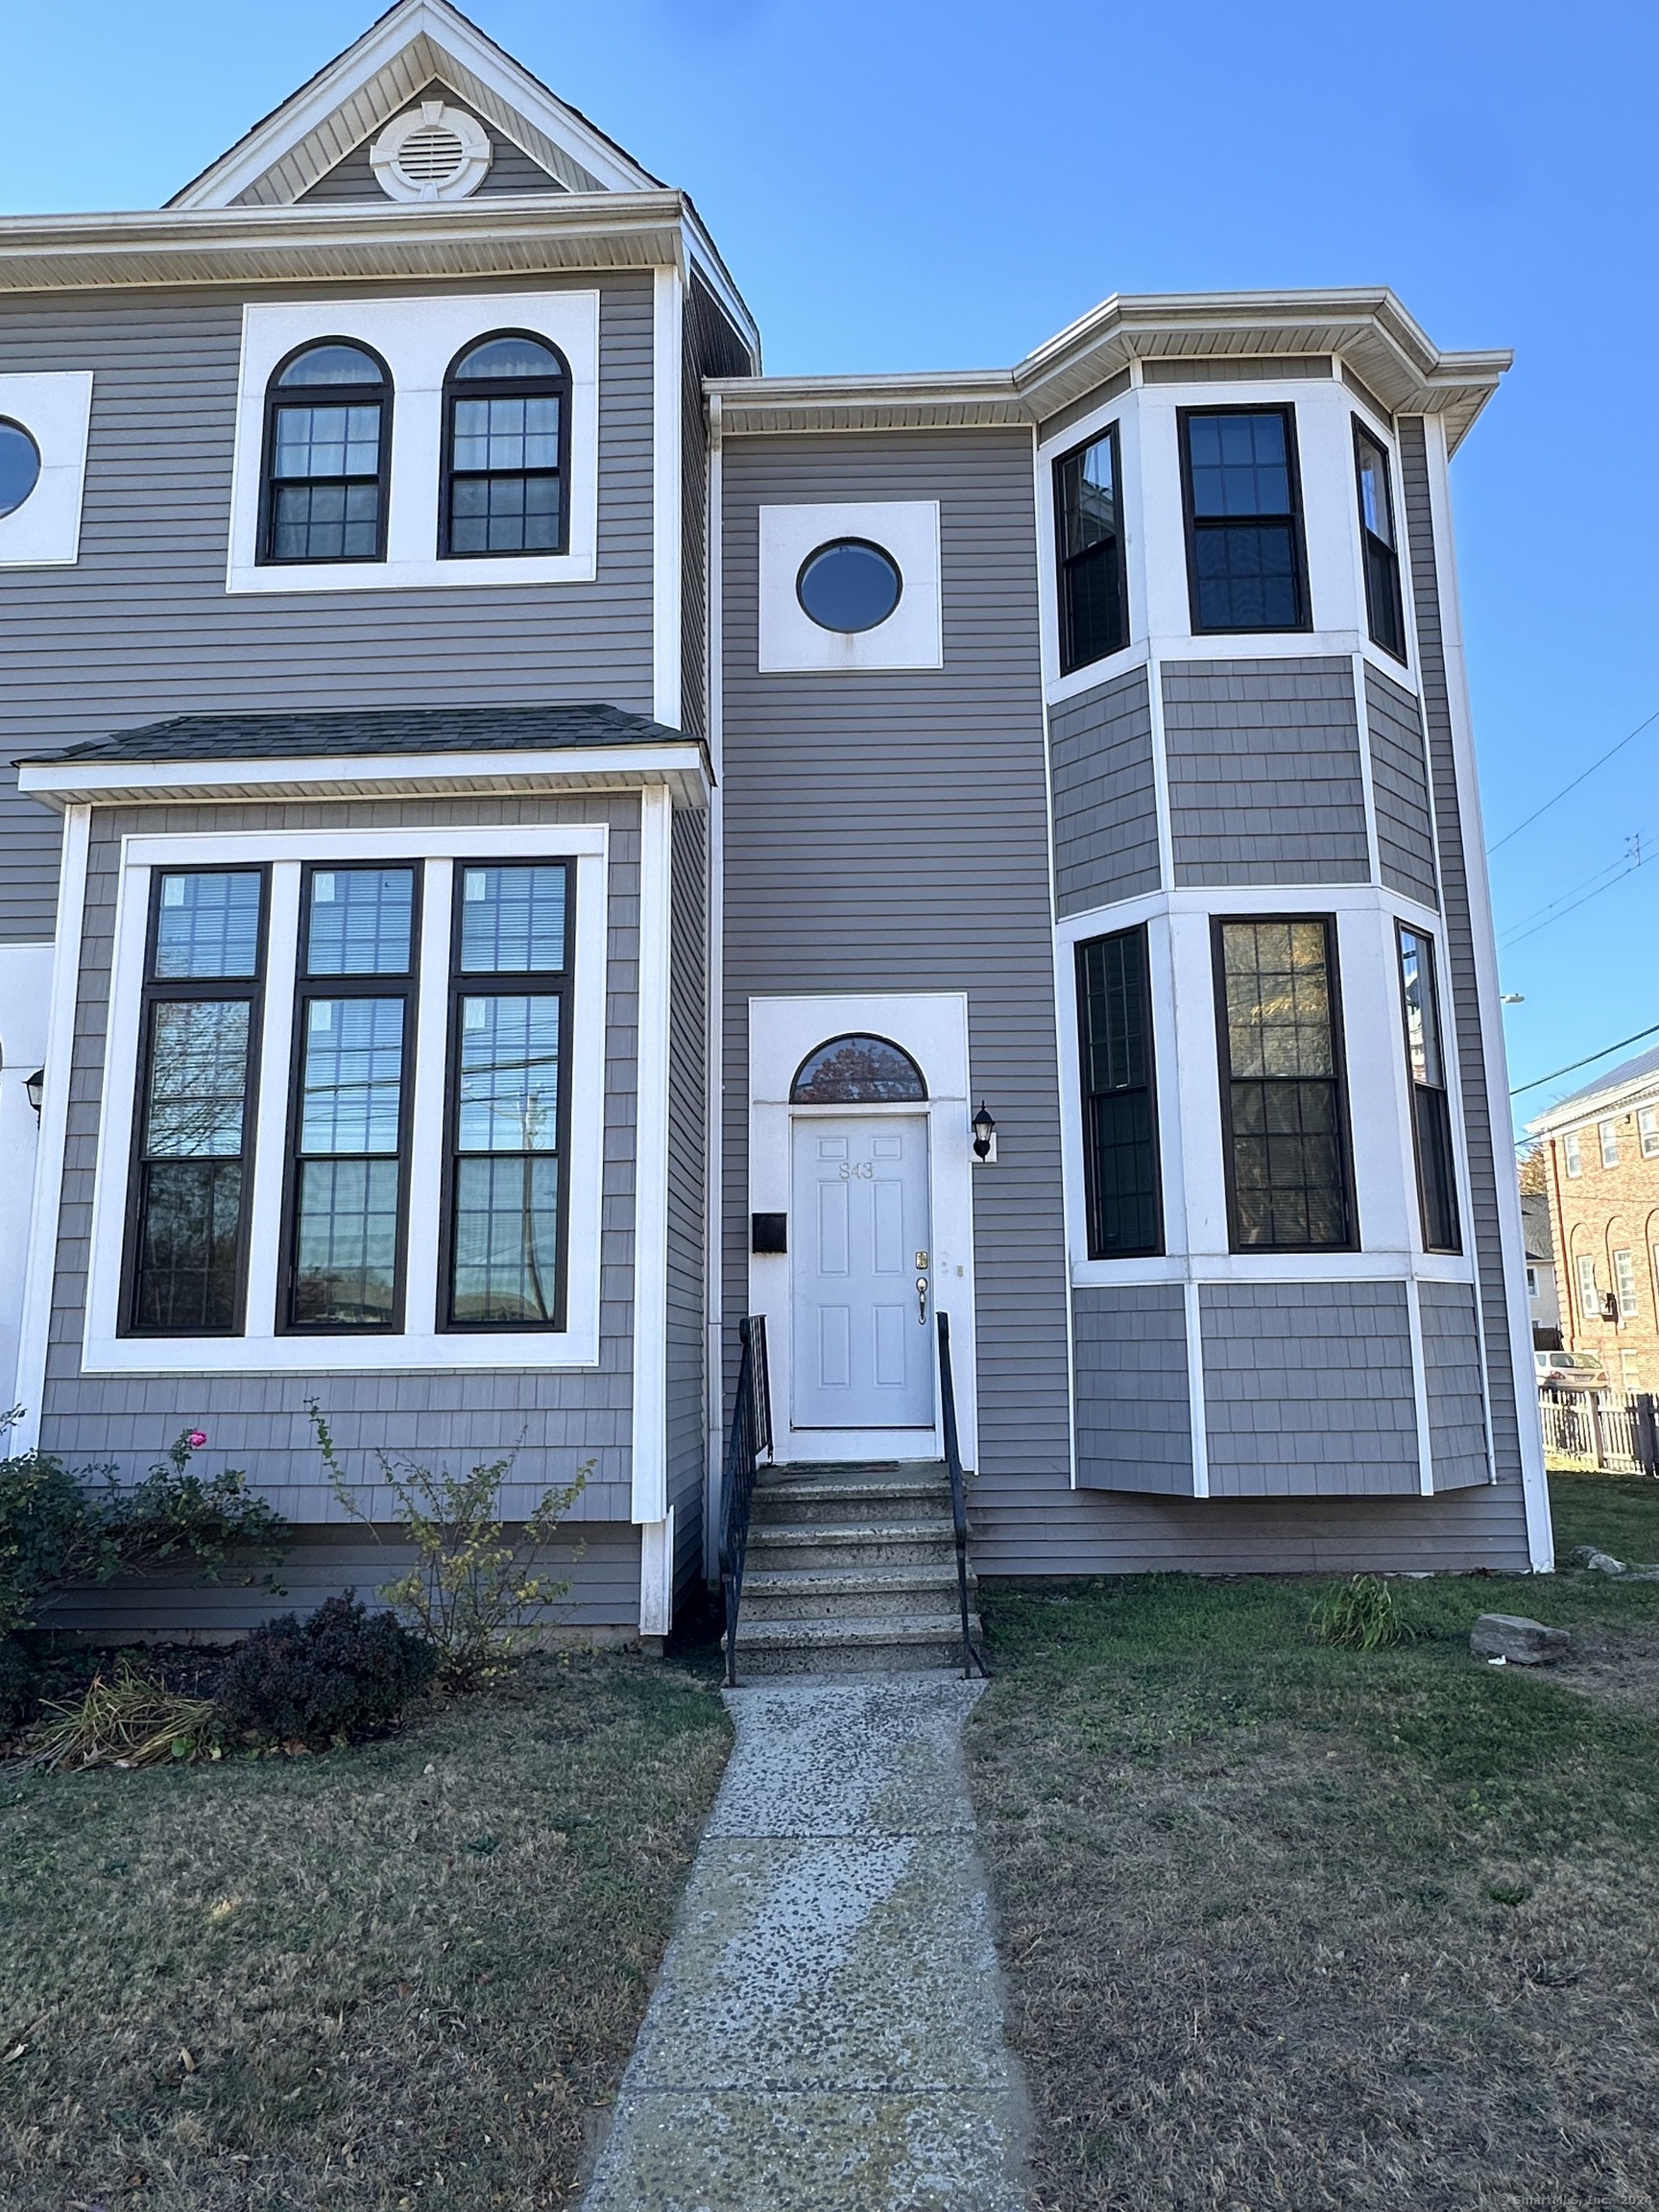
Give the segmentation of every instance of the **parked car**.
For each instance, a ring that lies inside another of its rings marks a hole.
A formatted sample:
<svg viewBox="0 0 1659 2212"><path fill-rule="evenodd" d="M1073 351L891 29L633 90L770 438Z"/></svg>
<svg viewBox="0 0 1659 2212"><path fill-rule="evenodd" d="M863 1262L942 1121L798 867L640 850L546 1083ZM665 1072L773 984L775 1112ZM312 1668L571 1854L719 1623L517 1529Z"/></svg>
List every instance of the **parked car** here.
<svg viewBox="0 0 1659 2212"><path fill-rule="evenodd" d="M1534 1356L1538 1382L1577 1389L1601 1388L1607 1386L1604 1364L1599 1354L1558 1351L1539 1351Z"/></svg>

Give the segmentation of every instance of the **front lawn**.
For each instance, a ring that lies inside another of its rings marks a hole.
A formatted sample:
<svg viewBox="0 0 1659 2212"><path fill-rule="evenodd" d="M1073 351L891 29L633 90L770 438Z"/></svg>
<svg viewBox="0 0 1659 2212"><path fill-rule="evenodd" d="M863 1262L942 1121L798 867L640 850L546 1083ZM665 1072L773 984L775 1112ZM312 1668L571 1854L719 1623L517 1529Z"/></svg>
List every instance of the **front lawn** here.
<svg viewBox="0 0 1659 2212"><path fill-rule="evenodd" d="M1046 2212L1607 2212L1659 2202L1659 1589L1568 1570L1552 1579L1459 1577L1395 1585L1422 1640L1371 1654L1320 1648L1304 1632L1319 1584L1149 1576L1036 1594L981 1590L997 1675L971 1730L974 1786L998 1910L1014 2041L1027 2067L1036 2108L1036 2203ZM1659 1484L1580 1476L1553 1482L1561 1553L1589 1541L1627 1560L1659 1561ZM1468 1654L1468 1626L1487 1609L1524 1613L1575 1629L1574 1662L1551 1672L1487 1667Z"/></svg>
<svg viewBox="0 0 1659 2212"><path fill-rule="evenodd" d="M138 2207L143 2212L384 2212L545 2208L572 2203L584 2146L632 2048L685 1871L727 1753L729 1730L717 1695L685 1674L623 1657L533 1658L494 1690L436 1709L387 1741L315 1757L233 1758L212 1766L54 1777L0 1767L0 2196L9 2212Z"/></svg>

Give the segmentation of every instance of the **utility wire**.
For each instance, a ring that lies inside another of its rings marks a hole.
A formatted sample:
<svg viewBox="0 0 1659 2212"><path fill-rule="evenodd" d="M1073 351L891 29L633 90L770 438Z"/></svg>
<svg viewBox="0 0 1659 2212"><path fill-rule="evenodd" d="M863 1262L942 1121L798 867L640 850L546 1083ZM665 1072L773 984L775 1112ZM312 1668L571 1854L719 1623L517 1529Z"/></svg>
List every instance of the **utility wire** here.
<svg viewBox="0 0 1659 2212"><path fill-rule="evenodd" d="M1570 1064L1523 1085L1512 1088L1508 1095L1515 1097L1532 1089L1540 1087L1564 1075L1594 1064L1624 1046L1659 1033L1659 1022L1575 1063Z"/></svg>
<svg viewBox="0 0 1659 2212"><path fill-rule="evenodd" d="M1531 925L1551 917L1557 908L1576 895L1601 886L1604 879L1616 879L1633 866L1632 856L1628 853L1619 860L1609 863L1590 876L1576 881L1551 900L1508 926L1500 943L1507 942L1509 936L1527 929Z"/></svg>
<svg viewBox="0 0 1659 2212"><path fill-rule="evenodd" d="M1612 888L1643 864L1639 861L1632 861L1610 880L1589 891L1571 904L1536 923L1531 926L1520 930L1503 940L1503 949L1506 950L1532 935L1551 926Z"/></svg>
<svg viewBox="0 0 1659 2212"><path fill-rule="evenodd" d="M1536 809L1487 848L1489 854L1499 850L1556 805L1622 750L1659 717L1659 709L1655 709L1646 719Z"/></svg>

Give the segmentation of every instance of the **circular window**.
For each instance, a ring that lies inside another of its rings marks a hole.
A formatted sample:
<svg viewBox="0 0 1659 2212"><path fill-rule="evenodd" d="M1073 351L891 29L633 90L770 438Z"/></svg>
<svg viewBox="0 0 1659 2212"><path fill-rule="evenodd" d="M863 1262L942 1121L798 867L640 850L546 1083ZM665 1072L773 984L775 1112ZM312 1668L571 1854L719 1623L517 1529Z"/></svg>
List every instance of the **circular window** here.
<svg viewBox="0 0 1659 2212"><path fill-rule="evenodd" d="M0 517L10 515L23 504L35 489L40 473L40 458L37 446L28 431L11 420L0 418Z"/></svg>
<svg viewBox="0 0 1659 2212"><path fill-rule="evenodd" d="M845 634L866 633L885 621L897 608L902 592L902 578L897 564L883 548L864 540L843 538L819 547L805 559L797 577L797 595L805 612L818 626Z"/></svg>

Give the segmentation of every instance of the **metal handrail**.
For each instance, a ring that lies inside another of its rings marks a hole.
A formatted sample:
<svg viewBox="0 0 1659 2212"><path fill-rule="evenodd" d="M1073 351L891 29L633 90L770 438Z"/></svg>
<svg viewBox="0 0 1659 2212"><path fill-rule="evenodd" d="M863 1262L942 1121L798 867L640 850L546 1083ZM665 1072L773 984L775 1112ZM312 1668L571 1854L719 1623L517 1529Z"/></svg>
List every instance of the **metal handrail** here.
<svg viewBox="0 0 1659 2212"><path fill-rule="evenodd" d="M974 1646L971 1632L967 1559L968 1526L950 1354L949 1314L943 1310L936 1311L936 1323L945 1455L950 1480L956 1553L964 1679L973 1679L975 1673L988 1680L991 1671L982 1652Z"/></svg>
<svg viewBox="0 0 1659 2212"><path fill-rule="evenodd" d="M736 1391L724 1468L720 1564L726 1625L726 1682L735 1688L737 1627L753 1499L761 1456L773 1449L765 1318L745 1315L738 1323L740 1357Z"/></svg>

